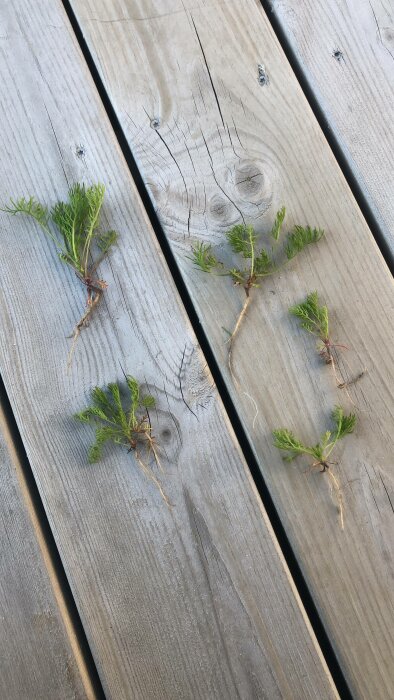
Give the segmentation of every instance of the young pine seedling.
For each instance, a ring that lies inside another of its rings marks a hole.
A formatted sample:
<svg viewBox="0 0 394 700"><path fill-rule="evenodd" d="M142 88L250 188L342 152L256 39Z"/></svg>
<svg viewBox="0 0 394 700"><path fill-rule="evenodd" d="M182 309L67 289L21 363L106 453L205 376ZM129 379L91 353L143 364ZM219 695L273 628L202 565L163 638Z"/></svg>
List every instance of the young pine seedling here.
<svg viewBox="0 0 394 700"><path fill-rule="evenodd" d="M97 276L97 269L117 239L117 234L113 229L102 233L98 231L101 210L104 198L105 186L99 183L89 187L78 183L70 188L67 202L59 201L49 210L33 197L10 200L10 204L1 210L13 215L20 214L27 215L36 221L57 247L60 260L71 267L87 291L86 310L76 325L72 335L72 343L68 358L68 366L70 366L75 344L82 329L88 322L89 318L107 286L106 282Z"/></svg>
<svg viewBox="0 0 394 700"><path fill-rule="evenodd" d="M155 407L155 398L148 394L142 395L138 382L131 375L125 375L127 390L127 399L122 399L120 386L116 383L107 384L106 391L96 386L91 392L92 404L88 407L75 415L76 419L84 423L92 423L95 427L95 441L90 448L88 455L89 463L96 463L101 457L104 444L109 442L126 447L129 453L133 452L137 462L146 476L155 484L167 505L170 505L159 481L155 476L152 470L141 456L145 454L148 461L152 453L158 468L163 472L155 439L152 432L149 410Z"/></svg>
<svg viewBox="0 0 394 700"><path fill-rule="evenodd" d="M317 338L317 351L326 364L331 364L337 384L339 388L343 388L356 381L361 378L365 371L358 374L358 376L346 382L341 379L338 375L336 369L337 364L333 352L338 348L345 350L349 349L347 345L331 343L329 329L329 315L327 306L320 305L318 295L316 290L308 295L303 303L293 306L289 308L289 313L299 318L301 327Z"/></svg>
<svg viewBox="0 0 394 700"><path fill-rule="evenodd" d="M257 235L252 225L238 224L227 232L226 237L232 251L247 263L243 266L227 267L215 257L210 244L198 243L192 249L192 254L189 258L201 271L230 277L235 285L242 286L246 295L244 304L229 339L228 364L231 376L234 378L232 359L234 348L234 342L239 331L250 302L250 293L252 288L260 287L264 278L273 274L279 270L299 253L308 245L317 242L324 234L323 230L309 227L295 226L292 232L288 234L285 244L278 251L278 245L285 214L285 207L282 207L277 213L274 223L270 233L271 245L270 249L257 246Z"/></svg>
<svg viewBox="0 0 394 700"><path fill-rule="evenodd" d="M331 416L334 427L323 434L317 444L313 446L306 446L288 429L273 430L274 446L288 454L284 458L285 461L291 461L301 455L306 455L313 458L312 468L320 468L321 473L326 473L331 482L337 498L341 529L344 529L343 503L341 489L338 480L330 467L337 462L330 462L329 458L338 441L342 439L347 435L353 432L356 422L356 416L352 414L345 415L342 407L336 406L332 412Z"/></svg>

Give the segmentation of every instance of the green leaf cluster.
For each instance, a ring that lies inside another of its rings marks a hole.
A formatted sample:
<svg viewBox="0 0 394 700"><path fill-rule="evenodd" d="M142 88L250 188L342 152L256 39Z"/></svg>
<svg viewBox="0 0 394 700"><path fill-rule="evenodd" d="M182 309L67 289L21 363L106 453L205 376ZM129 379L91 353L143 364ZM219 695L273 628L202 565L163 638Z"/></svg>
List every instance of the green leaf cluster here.
<svg viewBox="0 0 394 700"><path fill-rule="evenodd" d="M282 266L300 252L309 244L317 242L324 234L323 230L307 227L295 226L293 232L287 235L287 240L279 253L279 257L285 257L284 261L277 260L277 244L279 240L286 211L284 206L277 213L270 234L272 245L268 248L263 246L258 249L257 242L257 235L253 226L245 224L238 224L231 228L226 234L227 241L233 253L248 261L248 265L243 267L237 266L226 268L223 263L216 258L210 244L198 243L192 248L192 255L187 257L203 272L215 272L221 275L230 276L236 284L244 286L245 290L259 286L262 278L272 274Z"/></svg>
<svg viewBox="0 0 394 700"><path fill-rule="evenodd" d="M59 201L49 210L32 197L13 200L2 210L12 215L22 213L34 219L50 237L57 246L60 259L69 265L84 279L88 278L92 270L96 269L99 263L108 252L110 248L117 240L117 233L111 230L103 233L99 232L100 215L104 197L105 189L104 185L100 183L87 187L83 184L76 183L69 189L67 202ZM96 246L99 257L91 263L90 258L94 246Z"/></svg>
<svg viewBox="0 0 394 700"><path fill-rule="evenodd" d="M122 399L120 388L117 383L109 383L105 390L99 387L93 388L91 396L92 404L75 415L76 420L86 423L93 423L95 427L95 441L89 451L89 462L93 463L98 461L101 457L104 444L109 441L133 449L141 435L146 434L150 435L150 425L147 411L155 406L155 398L148 394L142 395L137 380L128 374L126 378L127 392L127 401Z"/></svg>
<svg viewBox="0 0 394 700"><path fill-rule="evenodd" d="M319 304L318 292L314 291L307 296L306 300L302 303L289 308L289 313L300 319L302 328L306 330L323 341L328 341L329 337L329 319L327 306Z"/></svg>
<svg viewBox="0 0 394 700"><path fill-rule="evenodd" d="M345 416L342 406L335 406L331 414L331 418L333 423L333 429L327 431L321 436L320 440L316 445L310 446L305 445L289 430L284 428L273 431L274 442L274 446L287 453L284 457L285 461L291 461L300 455L310 455L316 460L318 464L325 464L338 441L354 431L356 420L356 415L351 413Z"/></svg>

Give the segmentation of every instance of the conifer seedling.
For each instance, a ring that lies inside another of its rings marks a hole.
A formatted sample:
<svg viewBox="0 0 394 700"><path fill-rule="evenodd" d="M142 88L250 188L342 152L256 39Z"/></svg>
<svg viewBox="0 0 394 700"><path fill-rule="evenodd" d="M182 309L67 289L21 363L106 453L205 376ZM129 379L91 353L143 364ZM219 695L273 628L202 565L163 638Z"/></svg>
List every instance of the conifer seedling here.
<svg viewBox="0 0 394 700"><path fill-rule="evenodd" d="M201 271L230 277L235 285L243 287L246 296L244 304L229 339L228 364L231 375L234 379L232 360L235 339L238 333L250 302L250 293L252 288L260 287L264 278L273 274L278 271L308 245L317 242L325 234L322 229L308 227L295 226L292 232L288 234L284 244L279 248L279 242L282 226L285 216L285 207L282 207L277 213L274 223L270 233L271 247L257 246L257 235L252 225L240 224L236 225L227 232L226 237L232 252L248 262L243 266L227 267L215 257L211 244L199 243L192 247L192 254L189 258Z"/></svg>
<svg viewBox="0 0 394 700"><path fill-rule="evenodd" d="M304 302L289 308L289 313L299 318L301 327L317 338L317 351L325 363L332 366L333 371L338 388L343 389L357 382L366 373L365 369L349 380L345 381L339 376L337 370L336 349L349 350L347 345L332 342L330 338L329 329L329 315L327 306L320 304L318 295L316 290L307 296Z"/></svg>
<svg viewBox="0 0 394 700"><path fill-rule="evenodd" d="M341 489L338 480L330 467L336 462L330 462L329 458L338 441L354 431L356 420L356 415L351 413L345 416L342 406L335 406L332 412L331 416L334 428L325 432L321 437L319 442L313 446L306 446L289 430L284 428L273 431L274 442L274 446L287 453L284 457L284 461L291 461L301 455L305 455L309 456L313 459L312 468L320 468L321 473L326 473L331 482L337 498L341 528L344 529L343 503Z"/></svg>
<svg viewBox="0 0 394 700"><path fill-rule="evenodd" d="M300 319L301 327L313 335L318 339L317 348L319 354L326 364L332 364L335 372L335 362L332 349L335 348L349 349L346 345L332 343L329 336L329 319L328 308L324 305L320 305L318 294L315 290L307 296L304 302L289 308L289 313Z"/></svg>
<svg viewBox="0 0 394 700"><path fill-rule="evenodd" d="M156 405L155 398L148 394L142 394L139 384L136 379L129 375L125 375L127 390L127 399L123 399L120 386L116 383L109 383L105 390L97 386L93 388L91 395L92 404L75 415L76 419L84 423L89 423L95 425L95 440L89 450L88 457L90 463L95 463L101 458L104 445L108 442L123 446L130 452L134 453L135 458L145 475L155 484L167 505L170 505L159 481L143 457L149 459L152 454L159 469L164 472L159 458L157 445L153 435L149 412Z"/></svg>
<svg viewBox="0 0 394 700"><path fill-rule="evenodd" d="M70 266L87 290L86 310L76 325L72 335L72 343L68 359L68 366L70 365L75 345L82 328L87 325L89 318L107 286L106 282L97 276L97 269L117 239L117 234L113 229L102 233L98 230L105 189L104 185L99 183L89 187L78 183L70 188L67 202L59 201L49 210L33 197L27 199L22 197L17 200L10 199L10 204L1 210L13 215L24 214L36 221L57 247L60 260Z"/></svg>

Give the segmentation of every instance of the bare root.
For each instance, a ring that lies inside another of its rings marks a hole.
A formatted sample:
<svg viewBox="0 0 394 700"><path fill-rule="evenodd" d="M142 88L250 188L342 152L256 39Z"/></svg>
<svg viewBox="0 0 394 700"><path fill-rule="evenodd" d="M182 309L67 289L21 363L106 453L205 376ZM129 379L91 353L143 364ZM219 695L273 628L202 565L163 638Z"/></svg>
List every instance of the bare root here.
<svg viewBox="0 0 394 700"><path fill-rule="evenodd" d="M136 449L135 456L137 461L141 468L143 472L155 485L158 489L164 501L169 509L171 510L172 506L161 485L159 481L155 476L151 468L144 463L140 456L138 451ZM155 460L157 461L156 453L154 450Z"/></svg>
<svg viewBox="0 0 394 700"><path fill-rule="evenodd" d="M337 479L331 470L328 467L325 471L332 484L332 488L335 493L337 501L341 530L344 530L344 513L342 492L339 483Z"/></svg>
<svg viewBox="0 0 394 700"><path fill-rule="evenodd" d="M98 304L102 295L102 291L95 288L95 293L92 299L89 296L89 302L85 312L80 319L76 325L73 332L72 336L72 341L67 360L67 370L69 371L71 365L76 343L78 339L82 329L87 323L91 315L95 308Z"/></svg>
<svg viewBox="0 0 394 700"><path fill-rule="evenodd" d="M241 325L251 300L248 292L242 309L238 317L236 324L228 342L229 343L228 358L228 366L231 377L233 380L235 385L239 387L239 383L236 378L234 373L232 361L233 357L234 347L235 338L239 332Z"/></svg>

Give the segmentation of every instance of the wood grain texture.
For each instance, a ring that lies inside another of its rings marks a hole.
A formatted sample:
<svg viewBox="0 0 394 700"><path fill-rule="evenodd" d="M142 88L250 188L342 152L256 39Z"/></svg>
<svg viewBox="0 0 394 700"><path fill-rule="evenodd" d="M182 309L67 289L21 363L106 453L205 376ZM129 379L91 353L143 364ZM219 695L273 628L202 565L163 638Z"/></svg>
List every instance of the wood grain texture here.
<svg viewBox="0 0 394 700"><path fill-rule="evenodd" d="M60 3L47 1L35 4L20 0L2 5L0 30L1 116L0 201L12 195L33 193L49 205L67 194L68 182L103 180L108 187L102 222L120 232L119 245L100 272L110 286L88 329L80 335L70 375L66 373L69 333L82 312L86 292L58 258L53 246L29 220L1 215L0 255L1 370L35 476L108 699L223 698L332 698L337 696L240 453L154 235L150 227ZM169 510L157 490L125 450L108 448L100 464L87 465L87 450L92 438L92 429L73 420L73 414L85 406L92 386L123 379L120 365L147 385L157 400L157 410L150 414L166 472L161 481L174 508Z"/></svg>
<svg viewBox="0 0 394 700"><path fill-rule="evenodd" d="M394 632L393 542L394 524L393 497L393 293L391 277L259 4L248 0L241 2L147 2L72 0L78 19L138 163L216 356L225 376L284 524L355 697L388 699L393 694L394 670L391 660ZM254 224L258 232L270 231L276 211L284 203L288 210L285 231L296 222L326 228L326 238L256 290L234 350L234 369L240 388L236 391L227 372L226 329L233 328L244 301L243 289L234 288L229 280L196 272L186 257L195 241L211 242L219 258L228 261L224 232L242 218ZM330 412L337 402L358 413L357 431L338 446L336 472L342 486L345 511L345 532L339 529L335 502L323 475L310 471L303 459L287 466L272 445L271 430L285 425L311 444L329 427ZM340 360L340 371L349 379L366 368L366 375L346 392L337 389L330 367L320 364L313 341L288 314L287 309L315 288L330 309L332 340L352 347Z"/></svg>
<svg viewBox="0 0 394 700"><path fill-rule="evenodd" d="M48 557L48 551L34 511L21 466L13 445L3 412L0 405L0 513L0 696L9 700L42 700L49 698L60 700L79 700L95 697L86 672L70 622Z"/></svg>
<svg viewBox="0 0 394 700"><path fill-rule="evenodd" d="M273 13L278 20L325 115L328 123L347 158L348 164L367 199L394 256L394 200L393 193L394 167L393 163L394 141L393 125L394 119L394 5L392 0L363 0L319 1L276 0L271 3Z"/></svg>

